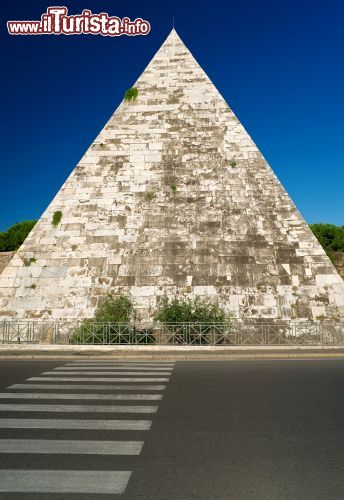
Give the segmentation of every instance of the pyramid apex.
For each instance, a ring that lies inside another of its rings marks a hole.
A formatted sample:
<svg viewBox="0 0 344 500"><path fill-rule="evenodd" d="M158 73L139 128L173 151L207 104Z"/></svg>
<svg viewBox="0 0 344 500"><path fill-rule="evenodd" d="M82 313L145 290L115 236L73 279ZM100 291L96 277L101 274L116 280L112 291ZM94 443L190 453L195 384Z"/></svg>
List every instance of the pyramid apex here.
<svg viewBox="0 0 344 500"><path fill-rule="evenodd" d="M177 32L175 28L173 27L168 36L167 39L172 38L178 38L180 41L181 39Z"/></svg>
<svg viewBox="0 0 344 500"><path fill-rule="evenodd" d="M171 43L173 45L181 45L185 47L185 44L177 32L174 26L173 26L171 30L165 40L163 44L163 45Z"/></svg>

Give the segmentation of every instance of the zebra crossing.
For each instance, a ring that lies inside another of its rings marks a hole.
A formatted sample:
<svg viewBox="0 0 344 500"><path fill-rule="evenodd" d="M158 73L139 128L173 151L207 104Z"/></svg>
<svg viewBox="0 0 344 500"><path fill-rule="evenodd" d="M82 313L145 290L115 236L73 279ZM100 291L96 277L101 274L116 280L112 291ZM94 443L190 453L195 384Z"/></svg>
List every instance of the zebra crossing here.
<svg viewBox="0 0 344 500"><path fill-rule="evenodd" d="M23 383L13 384L0 394L0 465L0 493L13 494L39 493L84 494L95 495L124 493L144 444L144 440L152 425L152 421L174 368L174 362L104 361L87 361L70 362L30 378ZM104 470L92 466L92 461L87 463L87 468L83 466L86 456L100 457L107 460ZM7 468L2 466L11 457L15 457L15 467ZM44 466L45 459L59 466L53 468ZM28 465L27 456L31 457ZM120 465L123 461L123 471Z"/></svg>

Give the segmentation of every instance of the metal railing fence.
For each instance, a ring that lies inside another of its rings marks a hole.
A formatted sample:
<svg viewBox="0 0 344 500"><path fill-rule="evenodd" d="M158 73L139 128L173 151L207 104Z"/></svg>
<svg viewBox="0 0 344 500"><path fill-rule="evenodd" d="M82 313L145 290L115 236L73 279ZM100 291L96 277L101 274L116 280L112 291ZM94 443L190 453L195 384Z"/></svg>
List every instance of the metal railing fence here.
<svg viewBox="0 0 344 500"><path fill-rule="evenodd" d="M122 345L198 345L219 346L231 345L235 346L242 345L344 345L344 322L298 322L294 321L264 322L233 321L226 323L207 324L203 323L173 323L144 325L121 323L101 323L88 320L81 323L57 321L56 322L3 320L0 324L0 343L5 344L22 343L33 344L37 343L48 344L70 344L79 345L86 344L109 345L113 344Z"/></svg>

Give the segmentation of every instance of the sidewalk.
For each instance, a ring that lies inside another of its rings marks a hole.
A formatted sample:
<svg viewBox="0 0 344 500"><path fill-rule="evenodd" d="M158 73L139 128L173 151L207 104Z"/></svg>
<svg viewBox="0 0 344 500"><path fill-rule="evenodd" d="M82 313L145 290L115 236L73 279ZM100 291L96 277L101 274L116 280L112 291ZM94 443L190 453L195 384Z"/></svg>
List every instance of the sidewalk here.
<svg viewBox="0 0 344 500"><path fill-rule="evenodd" d="M176 346L170 345L166 346L156 345L151 346L141 345L136 346L116 345L65 345L23 344L2 344L0 348L0 359L34 359L38 360L57 359L129 359L136 359L149 360L153 359L168 360L204 360L277 359L327 359L331 358L344 359L344 345L336 346L332 345L324 346L207 346Z"/></svg>

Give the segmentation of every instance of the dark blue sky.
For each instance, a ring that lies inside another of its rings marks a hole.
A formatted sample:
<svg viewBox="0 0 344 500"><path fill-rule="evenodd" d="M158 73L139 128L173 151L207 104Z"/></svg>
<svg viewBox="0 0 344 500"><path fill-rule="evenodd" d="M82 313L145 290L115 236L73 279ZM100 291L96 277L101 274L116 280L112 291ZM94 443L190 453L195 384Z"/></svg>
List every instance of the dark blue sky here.
<svg viewBox="0 0 344 500"><path fill-rule="evenodd" d="M242 122L308 222L328 222L343 225L344 145L344 2L337 0L318 1L296 0L195 1L143 2L80 1L50 2L36 1L1 2L0 49L1 65L0 102L2 124L1 141L0 231L18 221L39 217L121 100L125 91L138 77L169 33L174 15L178 33ZM87 7L95 13L104 11L120 17L142 17L151 23L151 33L147 36L113 38L87 35L75 36L11 36L7 34L6 21L13 19L38 19L49 5L66 5L70 14L77 14Z"/></svg>

